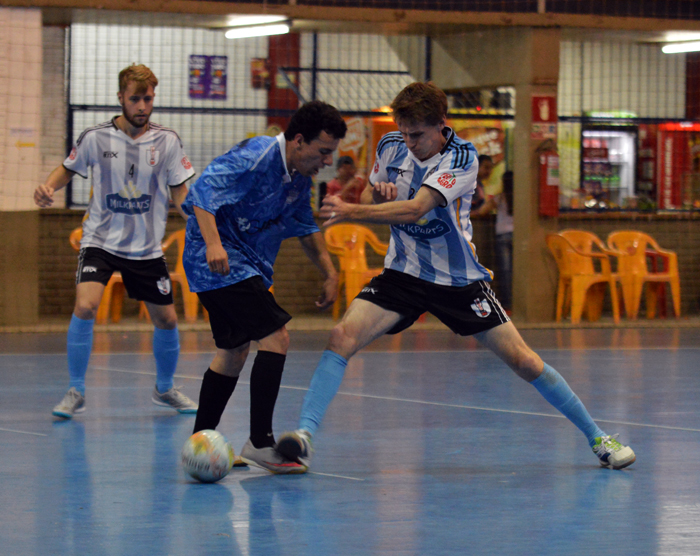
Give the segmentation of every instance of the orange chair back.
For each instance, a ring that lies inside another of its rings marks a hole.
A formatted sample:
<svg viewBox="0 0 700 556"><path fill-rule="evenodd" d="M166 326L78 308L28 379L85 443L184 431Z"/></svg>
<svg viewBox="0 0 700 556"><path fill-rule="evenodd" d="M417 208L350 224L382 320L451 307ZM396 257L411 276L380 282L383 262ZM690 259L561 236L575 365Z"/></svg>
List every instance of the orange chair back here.
<svg viewBox="0 0 700 556"><path fill-rule="evenodd" d="M378 254L385 255L388 249L388 245L381 242L374 232L365 226L353 224L338 224L328 228L324 236L328 250L339 257L342 272L368 272L365 244L368 243Z"/></svg>
<svg viewBox="0 0 700 556"><path fill-rule="evenodd" d="M174 232L168 236L162 244L162 248L164 252L168 250L174 242L176 244L177 252L177 259L174 271L175 273L185 275L183 259L185 244L185 235L186 231L184 228Z"/></svg>
<svg viewBox="0 0 700 556"><path fill-rule="evenodd" d="M69 236L69 241L71 245L74 250L79 251L80 249L80 244L82 237L82 227L78 227L73 230Z"/></svg>
<svg viewBox="0 0 700 556"><path fill-rule="evenodd" d="M616 231L608 235L607 242L610 248L620 252L623 256L620 259L622 272L644 275L648 274L647 263L647 250L648 246L652 247L654 251L661 252L662 250L652 237L642 232L634 231Z"/></svg>
<svg viewBox="0 0 700 556"><path fill-rule="evenodd" d="M594 234L588 231L571 229L559 231L559 235L567 239L574 249L584 253L602 253L607 251L606 247L600 239ZM579 255L576 259L577 265L576 273L585 274L592 274L596 272L593 258L587 257L583 257Z"/></svg>
<svg viewBox="0 0 700 556"><path fill-rule="evenodd" d="M589 258L577 253L574 247L567 238L559 234L547 234L546 241L549 249L555 260L561 277L569 278L575 275L586 274L593 274L593 263Z"/></svg>

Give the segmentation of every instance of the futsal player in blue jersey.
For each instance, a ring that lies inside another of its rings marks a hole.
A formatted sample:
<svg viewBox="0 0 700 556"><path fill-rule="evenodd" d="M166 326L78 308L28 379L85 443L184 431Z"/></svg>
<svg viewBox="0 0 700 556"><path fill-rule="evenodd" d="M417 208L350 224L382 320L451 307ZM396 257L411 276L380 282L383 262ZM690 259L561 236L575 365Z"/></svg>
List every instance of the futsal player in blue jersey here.
<svg viewBox="0 0 700 556"><path fill-rule="evenodd" d="M209 369L204 374L194 432L216 428L236 385L252 341L258 348L250 378L250 436L240 454L245 461L276 473L297 473L307 471L303 465L283 458L274 450L275 440L272 429L273 411L278 394L289 341L285 325L292 317L276 303L269 289L272 285L273 267L282 240L297 236L307 256L319 269L325 280L316 306L325 308L333 304L337 295L338 276L313 217L311 205L311 178L322 168L332 163L333 153L346 132L346 125L336 108L315 100L304 105L293 115L285 132L273 137L262 136L243 141L211 163L190 190L183 207L189 218L187 228L184 264L191 290L196 292L209 314L211 327L217 350Z"/></svg>
<svg viewBox="0 0 700 556"><path fill-rule="evenodd" d="M154 325L153 348L157 371L152 400L155 404L172 408L181 413L195 413L198 405L173 385L180 345L170 279L161 244L166 226L171 197L179 211L187 192L186 182L195 174L177 132L150 121L158 79L147 66L133 64L120 72L118 97L123 114L83 131L67 159L34 191L34 200L39 207L52 206L54 192L66 186L75 173L87 178L89 168L92 175L91 197L83 224L76 284L76 299L67 339L69 390L52 412L55 417L69 419L85 410L85 379L92 347L95 316L107 284L114 271L120 272L129 297L145 302Z"/></svg>
<svg viewBox="0 0 700 556"><path fill-rule="evenodd" d="M472 227L469 217L471 199L475 192L478 167L477 154L472 144L459 138L446 124L447 96L431 83L413 83L402 90L390 106L399 131L386 134L378 144L375 164L361 205L353 205L331 196L324 200L321 216L328 218L326 225L347 221L391 224L391 239L382 274L374 278L353 301L341 321L333 330L304 400L298 430L281 435L276 448L285 457L308 467L312 449L311 440L340 385L349 359L361 349L383 334L395 334L409 327L423 312L430 312L457 334L474 336L500 358L520 377L534 386L542 396L583 432L602 465L620 470L636 461L634 451L600 429L562 376L538 356L523 340L489 287L492 273L479 263L472 240Z"/></svg>

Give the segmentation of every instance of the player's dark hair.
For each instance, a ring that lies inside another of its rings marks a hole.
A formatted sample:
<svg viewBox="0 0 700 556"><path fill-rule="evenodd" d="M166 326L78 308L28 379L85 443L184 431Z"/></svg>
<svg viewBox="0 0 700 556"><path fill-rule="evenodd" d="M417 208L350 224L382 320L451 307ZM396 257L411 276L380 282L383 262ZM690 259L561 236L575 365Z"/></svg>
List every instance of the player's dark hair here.
<svg viewBox="0 0 700 556"><path fill-rule="evenodd" d="M392 115L394 121L413 125L417 124L438 125L447 115L448 105L447 98L444 92L431 82L415 82L405 87L396 97L391 105Z"/></svg>
<svg viewBox="0 0 700 556"><path fill-rule="evenodd" d="M493 161L490 155L482 154L478 156L478 162L480 167L483 163L483 162L487 161L493 164Z"/></svg>
<svg viewBox="0 0 700 556"><path fill-rule="evenodd" d="M129 81L137 83L137 94L144 94L151 85L154 89L158 84L158 80L155 75L147 66L143 65L132 64L119 73L119 92L124 93L128 86Z"/></svg>
<svg viewBox="0 0 700 556"><path fill-rule="evenodd" d="M309 143L318 137L323 130L335 139L340 139L344 138L347 130L346 124L339 112L335 107L321 101L310 101L297 110L292 117L284 134L286 140L291 142L297 134L301 134L304 138L304 142Z"/></svg>

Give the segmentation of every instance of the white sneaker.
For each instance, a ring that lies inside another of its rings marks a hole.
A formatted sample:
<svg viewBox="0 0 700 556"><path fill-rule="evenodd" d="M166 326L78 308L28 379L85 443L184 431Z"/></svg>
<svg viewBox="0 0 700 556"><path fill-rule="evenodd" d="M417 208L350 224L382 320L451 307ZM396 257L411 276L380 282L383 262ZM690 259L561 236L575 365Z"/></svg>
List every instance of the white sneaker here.
<svg viewBox="0 0 700 556"><path fill-rule="evenodd" d="M310 461L313 450L311 440L311 436L307 430L299 429L295 431L283 433L280 437L275 448L281 455L290 460L295 461L308 468L310 465Z"/></svg>
<svg viewBox="0 0 700 556"><path fill-rule="evenodd" d="M630 465L635 462L636 458L634 451L628 446L623 445L617 440L618 434L610 436L597 437L595 440L596 442L592 449L598 457L602 466L614 469L622 469Z"/></svg>
<svg viewBox="0 0 700 556"><path fill-rule="evenodd" d="M198 405L184 394L180 392L179 387L174 387L163 393L158 392L157 387L154 387L152 398L153 403L161 406L170 407L176 410L180 413L189 414L197 413Z"/></svg>
<svg viewBox="0 0 700 556"><path fill-rule="evenodd" d="M86 408L85 405L85 396L79 392L75 387L71 387L67 392L61 402L53 408L52 414L55 416L66 419L71 419L74 414L84 412Z"/></svg>
<svg viewBox="0 0 700 556"><path fill-rule="evenodd" d="M250 439L248 439L240 454L241 459L247 463L267 470L275 474L299 474L306 473L307 467L284 457L276 451L274 447L255 448Z"/></svg>

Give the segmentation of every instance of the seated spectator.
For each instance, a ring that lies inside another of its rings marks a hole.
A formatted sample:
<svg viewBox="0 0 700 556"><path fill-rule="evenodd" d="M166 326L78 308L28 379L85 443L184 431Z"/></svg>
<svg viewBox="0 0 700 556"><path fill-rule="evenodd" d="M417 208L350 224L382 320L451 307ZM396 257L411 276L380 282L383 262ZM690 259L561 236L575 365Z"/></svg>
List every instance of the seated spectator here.
<svg viewBox="0 0 700 556"><path fill-rule="evenodd" d="M326 189L326 195L338 195L344 202L359 204L361 195L366 185L365 179L362 175L358 174L355 162L351 156L341 156L337 162L337 174L335 178L328 182Z"/></svg>

